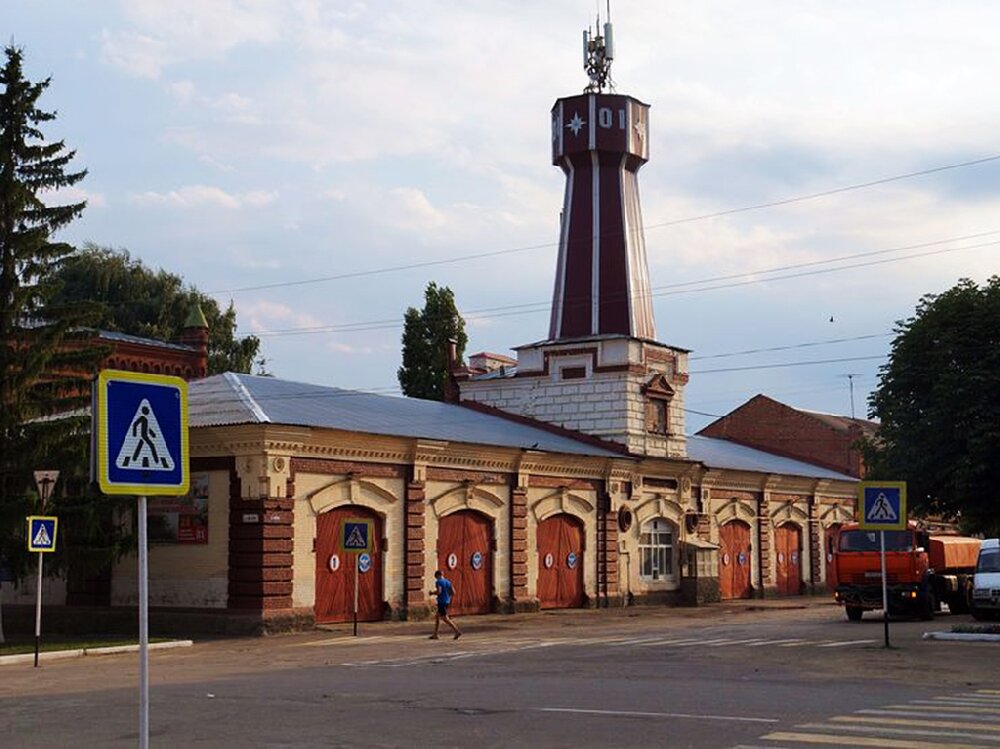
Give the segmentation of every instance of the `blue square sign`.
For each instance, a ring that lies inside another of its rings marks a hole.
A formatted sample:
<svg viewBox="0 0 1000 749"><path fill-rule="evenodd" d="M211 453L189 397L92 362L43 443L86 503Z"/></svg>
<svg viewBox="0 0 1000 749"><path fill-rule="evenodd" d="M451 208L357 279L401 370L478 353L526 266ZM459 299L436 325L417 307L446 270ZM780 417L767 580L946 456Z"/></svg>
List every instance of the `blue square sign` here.
<svg viewBox="0 0 1000 749"><path fill-rule="evenodd" d="M56 548L58 518L53 516L29 516L27 520L28 524L28 534L27 539L29 552L54 552Z"/></svg>
<svg viewBox="0 0 1000 749"><path fill-rule="evenodd" d="M183 495L189 491L189 462L187 384L184 380L174 377L104 369L97 380L94 416L95 454L99 485L105 494L158 495Z"/></svg>
<svg viewBox="0 0 1000 749"><path fill-rule="evenodd" d="M858 523L860 528L866 530L903 530L907 527L906 482L871 482L860 482L858 486Z"/></svg>
<svg viewBox="0 0 1000 749"><path fill-rule="evenodd" d="M367 519L349 519L344 521L341 536L341 550L347 552L372 552L372 521Z"/></svg>

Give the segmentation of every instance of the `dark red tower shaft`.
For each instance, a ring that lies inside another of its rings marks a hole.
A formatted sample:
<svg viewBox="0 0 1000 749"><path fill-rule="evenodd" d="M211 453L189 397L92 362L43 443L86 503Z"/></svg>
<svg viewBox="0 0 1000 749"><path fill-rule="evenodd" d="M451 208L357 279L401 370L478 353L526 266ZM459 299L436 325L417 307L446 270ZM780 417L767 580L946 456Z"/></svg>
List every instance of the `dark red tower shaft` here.
<svg viewBox="0 0 1000 749"><path fill-rule="evenodd" d="M567 176L549 339L555 340L605 334L619 334L650 340L656 339L640 205L637 172L648 159L648 106L632 97L614 94L585 94L559 99L552 110L553 163L561 167Z"/></svg>

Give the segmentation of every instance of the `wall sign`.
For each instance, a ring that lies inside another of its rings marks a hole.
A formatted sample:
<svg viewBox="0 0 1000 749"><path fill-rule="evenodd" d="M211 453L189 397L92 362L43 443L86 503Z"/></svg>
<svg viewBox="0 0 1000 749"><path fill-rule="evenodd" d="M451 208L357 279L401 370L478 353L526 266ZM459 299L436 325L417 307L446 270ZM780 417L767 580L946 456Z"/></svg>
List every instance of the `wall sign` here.
<svg viewBox="0 0 1000 749"><path fill-rule="evenodd" d="M372 558L370 554L366 553L361 553L358 558L358 570L362 573L366 573L372 568Z"/></svg>
<svg viewBox="0 0 1000 749"><path fill-rule="evenodd" d="M578 560L578 556L575 552L571 552L567 555L566 562L569 569L574 569L576 565Z"/></svg>
<svg viewBox="0 0 1000 749"><path fill-rule="evenodd" d="M340 569L341 563L340 557L336 554L332 554L328 561L328 566L331 572L336 572Z"/></svg>
<svg viewBox="0 0 1000 749"><path fill-rule="evenodd" d="M549 553L544 556L543 562L546 569L551 569L554 563L554 559L553 554Z"/></svg>
<svg viewBox="0 0 1000 749"><path fill-rule="evenodd" d="M473 569L476 570L480 570L483 565L483 556L481 552L477 551L472 554L470 562Z"/></svg>
<svg viewBox="0 0 1000 749"><path fill-rule="evenodd" d="M447 558L446 561L448 569L454 570L457 566L458 560L456 553L450 553Z"/></svg>

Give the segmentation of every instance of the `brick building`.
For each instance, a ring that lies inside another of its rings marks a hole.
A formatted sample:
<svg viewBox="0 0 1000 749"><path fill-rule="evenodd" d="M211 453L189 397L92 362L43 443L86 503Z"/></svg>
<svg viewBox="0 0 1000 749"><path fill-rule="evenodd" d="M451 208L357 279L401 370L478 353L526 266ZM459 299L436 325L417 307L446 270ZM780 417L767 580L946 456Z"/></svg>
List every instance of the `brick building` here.
<svg viewBox="0 0 1000 749"><path fill-rule="evenodd" d="M857 478L864 478L864 467L861 452L856 448L859 440L873 437L879 428L876 422L794 408L763 395L758 394L736 409L705 427L698 434L728 441L813 464Z"/></svg>

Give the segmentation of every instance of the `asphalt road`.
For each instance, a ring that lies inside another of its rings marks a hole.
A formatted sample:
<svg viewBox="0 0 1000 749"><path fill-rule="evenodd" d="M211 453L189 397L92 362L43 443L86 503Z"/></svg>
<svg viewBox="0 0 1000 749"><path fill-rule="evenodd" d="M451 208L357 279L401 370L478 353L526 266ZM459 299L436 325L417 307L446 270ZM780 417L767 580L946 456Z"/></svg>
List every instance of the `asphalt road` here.
<svg viewBox="0 0 1000 749"><path fill-rule="evenodd" d="M852 745L901 747L994 746L1000 745L1000 645L922 640L922 632L969 620L945 615L933 623L893 622L891 650L882 646L882 624L874 618L850 624L836 607L813 601L807 607L758 609L740 604L691 609L639 609L559 613L513 617L470 617L461 622L467 633L459 640L428 641L428 624L386 623L362 625L361 638L351 638L349 628L268 638L197 643L193 648L155 653L151 657L151 742L153 746L438 747L734 747ZM0 672L0 747L135 746L137 738L137 658L130 655L86 658L31 666L4 666Z"/></svg>

